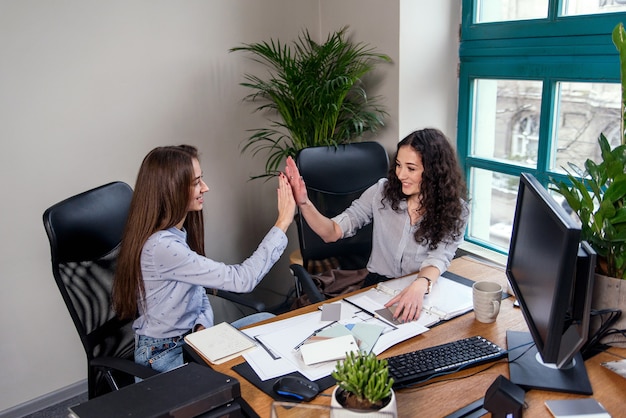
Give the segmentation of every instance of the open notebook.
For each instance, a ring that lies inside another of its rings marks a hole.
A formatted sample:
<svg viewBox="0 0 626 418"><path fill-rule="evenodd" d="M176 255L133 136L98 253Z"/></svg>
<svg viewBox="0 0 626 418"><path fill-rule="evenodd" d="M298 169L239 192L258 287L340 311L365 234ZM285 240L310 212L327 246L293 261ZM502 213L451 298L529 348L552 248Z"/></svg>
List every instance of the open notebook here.
<svg viewBox="0 0 626 418"><path fill-rule="evenodd" d="M471 281L452 274L440 277L434 285L431 293L425 296L423 309L417 322L425 327L429 327L443 320L448 320L472 310L473 305ZM379 313L384 317L381 311L385 303L417 278L417 273L379 283L376 287L364 292L346 298L352 303L370 311Z"/></svg>
<svg viewBox="0 0 626 418"><path fill-rule="evenodd" d="M185 338L185 342L191 346L194 350L204 358L213 364L220 364L238 356L258 346L255 341L242 332L237 329L227 322L223 322L208 328L189 334Z"/></svg>

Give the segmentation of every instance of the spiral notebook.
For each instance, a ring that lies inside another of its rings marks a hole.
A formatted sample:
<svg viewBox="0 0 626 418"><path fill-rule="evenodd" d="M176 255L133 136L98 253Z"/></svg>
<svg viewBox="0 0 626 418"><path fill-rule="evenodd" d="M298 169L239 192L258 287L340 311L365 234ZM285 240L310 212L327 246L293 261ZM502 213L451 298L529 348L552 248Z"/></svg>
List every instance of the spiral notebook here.
<svg viewBox="0 0 626 418"><path fill-rule="evenodd" d="M473 310L472 281L452 273L446 272L437 281L434 285L431 293L425 296L423 309L417 322L424 327L430 327L442 321L448 320ZM394 315L390 312L385 315L382 311L384 304L416 279L417 273L379 283L376 287L364 292L346 298L349 302L368 310L391 322L390 316Z"/></svg>
<svg viewBox="0 0 626 418"><path fill-rule="evenodd" d="M425 296L423 310L432 314L439 318L439 320L448 320L472 310L473 308L472 290L471 283L465 283L453 277L451 278L441 275L433 287L431 293ZM376 288L379 291L393 297L410 284L417 278L417 274L413 274L379 283Z"/></svg>

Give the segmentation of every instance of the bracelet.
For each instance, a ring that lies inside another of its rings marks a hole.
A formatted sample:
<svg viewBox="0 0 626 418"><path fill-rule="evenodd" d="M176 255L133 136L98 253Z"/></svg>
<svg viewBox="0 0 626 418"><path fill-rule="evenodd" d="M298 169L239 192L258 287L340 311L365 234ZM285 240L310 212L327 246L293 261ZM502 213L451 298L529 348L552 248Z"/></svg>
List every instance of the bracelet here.
<svg viewBox="0 0 626 418"><path fill-rule="evenodd" d="M425 295L430 293L433 285L432 280L425 276L419 276L414 280L416 281L423 278L424 279L427 281L427 289L425 293Z"/></svg>

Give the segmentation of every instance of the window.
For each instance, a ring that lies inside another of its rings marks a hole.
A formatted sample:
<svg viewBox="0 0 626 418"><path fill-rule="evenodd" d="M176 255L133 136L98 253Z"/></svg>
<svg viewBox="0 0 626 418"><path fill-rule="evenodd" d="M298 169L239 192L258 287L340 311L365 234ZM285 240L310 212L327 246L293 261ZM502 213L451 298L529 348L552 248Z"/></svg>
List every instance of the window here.
<svg viewBox="0 0 626 418"><path fill-rule="evenodd" d="M598 137L602 132L614 145L620 142L621 91L618 54L611 40L611 33L617 23L626 21L626 0L463 0L463 17L460 49L458 151L470 193L471 214L465 240L505 254L508 250L519 176L523 172L530 172L547 186L550 178L564 178L569 162L582 167L586 158L599 159Z"/></svg>

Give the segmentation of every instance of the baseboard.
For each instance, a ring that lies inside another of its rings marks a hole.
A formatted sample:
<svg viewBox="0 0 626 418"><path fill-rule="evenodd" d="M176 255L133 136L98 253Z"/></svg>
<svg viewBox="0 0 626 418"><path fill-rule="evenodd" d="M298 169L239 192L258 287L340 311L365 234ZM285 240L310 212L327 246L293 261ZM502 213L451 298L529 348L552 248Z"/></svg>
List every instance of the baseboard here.
<svg viewBox="0 0 626 418"><path fill-rule="evenodd" d="M87 393L87 380L85 379L73 384L49 393L16 406L0 412L0 418L20 418L26 416L53 406L68 400L74 397Z"/></svg>

